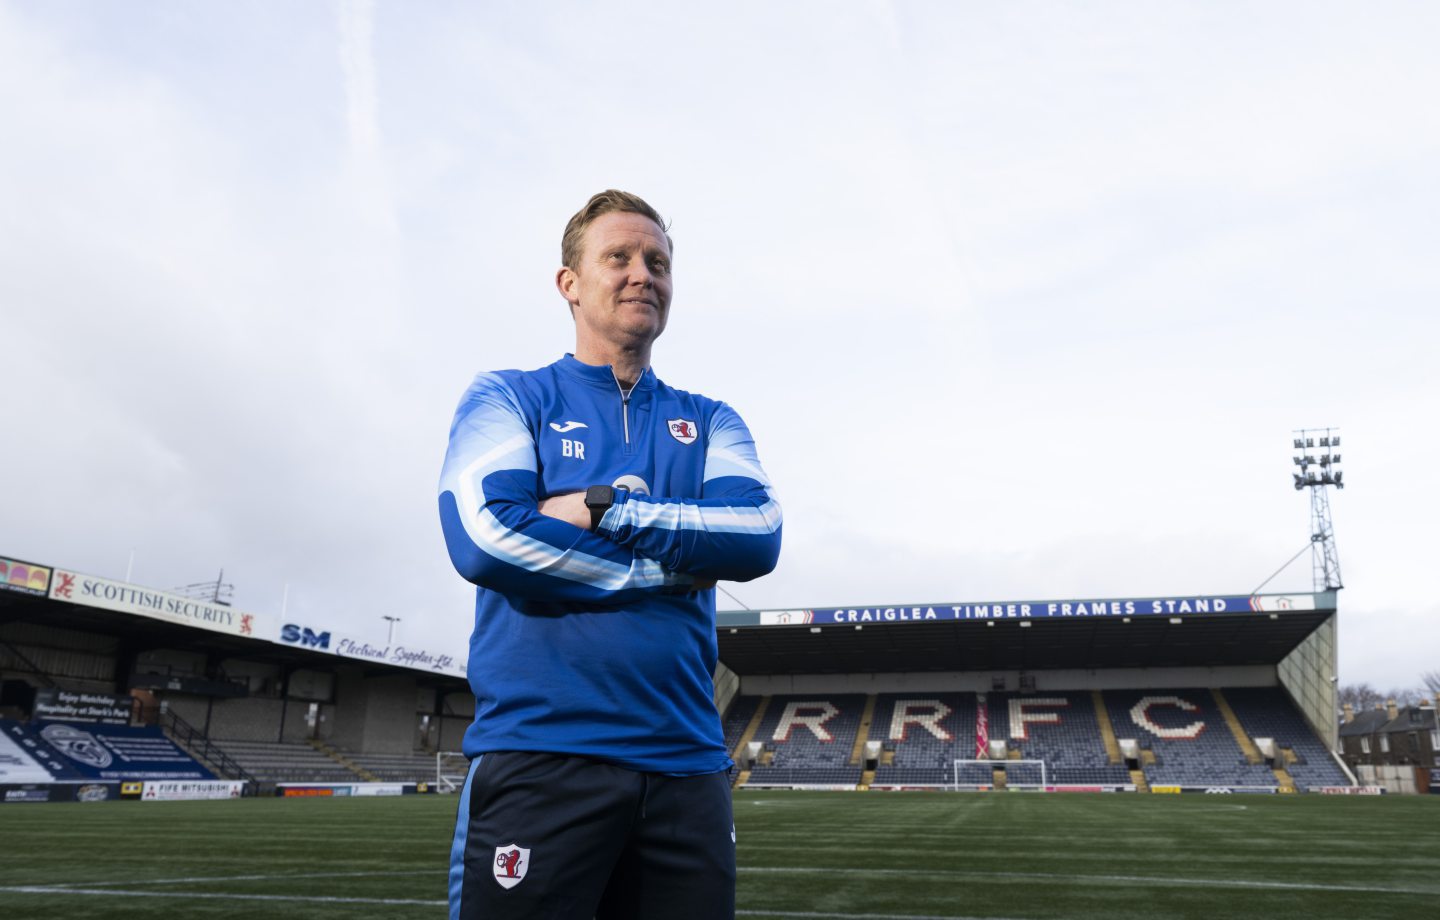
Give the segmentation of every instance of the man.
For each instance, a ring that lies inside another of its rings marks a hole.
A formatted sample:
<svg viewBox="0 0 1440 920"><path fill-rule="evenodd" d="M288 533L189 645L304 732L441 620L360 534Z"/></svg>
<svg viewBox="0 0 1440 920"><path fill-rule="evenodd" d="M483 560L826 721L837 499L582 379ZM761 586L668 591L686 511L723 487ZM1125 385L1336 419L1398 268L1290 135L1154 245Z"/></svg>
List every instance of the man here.
<svg viewBox="0 0 1440 920"><path fill-rule="evenodd" d="M638 196L611 190L593 197L566 225L556 286L569 305L576 327L575 352L540 370L479 374L456 410L440 484L440 517L452 563L478 590L468 668L477 710L463 747L472 760L459 806L450 877L451 918L547 918L659 920L733 918L735 868L728 757L713 699L712 673L717 661L713 587L717 579L744 581L772 570L781 544L781 515L745 424L726 404L669 387L650 370L651 347L666 327L672 293L671 242L660 215Z"/></svg>

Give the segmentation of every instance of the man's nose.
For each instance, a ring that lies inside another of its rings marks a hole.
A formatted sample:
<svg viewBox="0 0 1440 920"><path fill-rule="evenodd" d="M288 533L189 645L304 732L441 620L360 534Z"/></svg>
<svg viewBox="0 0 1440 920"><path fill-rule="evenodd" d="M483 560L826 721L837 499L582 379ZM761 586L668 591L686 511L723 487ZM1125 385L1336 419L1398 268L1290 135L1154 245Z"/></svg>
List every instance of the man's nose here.
<svg viewBox="0 0 1440 920"><path fill-rule="evenodd" d="M632 260L629 269L628 283L632 285L639 285L647 288L653 286L654 276L648 265L642 260Z"/></svg>

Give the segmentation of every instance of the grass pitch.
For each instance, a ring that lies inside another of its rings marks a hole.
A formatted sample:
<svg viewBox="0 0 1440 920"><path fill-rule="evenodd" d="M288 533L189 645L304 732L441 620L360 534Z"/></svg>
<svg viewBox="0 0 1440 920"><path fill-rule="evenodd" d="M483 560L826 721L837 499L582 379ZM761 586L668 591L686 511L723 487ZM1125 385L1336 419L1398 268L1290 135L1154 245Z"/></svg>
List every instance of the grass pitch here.
<svg viewBox="0 0 1440 920"><path fill-rule="evenodd" d="M736 795L740 917L923 920L998 918L1379 918L1435 916L1440 899L1440 797L1204 796L964 793L804 793L749 791ZM414 795L402 798L0 805L0 916L10 920L152 920L156 918L443 918L448 850L456 798Z"/></svg>

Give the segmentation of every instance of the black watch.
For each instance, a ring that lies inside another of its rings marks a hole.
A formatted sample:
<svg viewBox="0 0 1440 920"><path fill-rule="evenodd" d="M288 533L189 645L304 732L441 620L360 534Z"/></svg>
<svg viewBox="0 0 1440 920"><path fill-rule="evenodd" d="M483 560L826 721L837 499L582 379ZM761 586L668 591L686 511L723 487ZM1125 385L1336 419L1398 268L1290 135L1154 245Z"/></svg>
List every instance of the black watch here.
<svg viewBox="0 0 1440 920"><path fill-rule="evenodd" d="M609 508L614 504L615 488L609 485L593 485L588 488L585 494L585 504L590 511L591 519L591 530L598 528L601 519Z"/></svg>

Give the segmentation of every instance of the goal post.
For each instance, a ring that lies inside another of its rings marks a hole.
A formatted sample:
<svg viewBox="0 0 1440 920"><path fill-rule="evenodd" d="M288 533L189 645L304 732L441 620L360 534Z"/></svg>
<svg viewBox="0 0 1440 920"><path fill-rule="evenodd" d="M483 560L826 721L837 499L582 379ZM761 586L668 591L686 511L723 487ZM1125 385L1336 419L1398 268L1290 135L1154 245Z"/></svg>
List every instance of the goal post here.
<svg viewBox="0 0 1440 920"><path fill-rule="evenodd" d="M462 752L436 752L436 789L443 793L457 792L464 781L469 767L469 761Z"/></svg>
<svg viewBox="0 0 1440 920"><path fill-rule="evenodd" d="M994 786L993 771L1002 768L1006 771L1006 788L1024 789L1044 791L1048 786L1048 774L1046 761L1038 759L1011 759L1001 760L979 759L958 759L953 760L950 788L957 790L989 788Z"/></svg>

